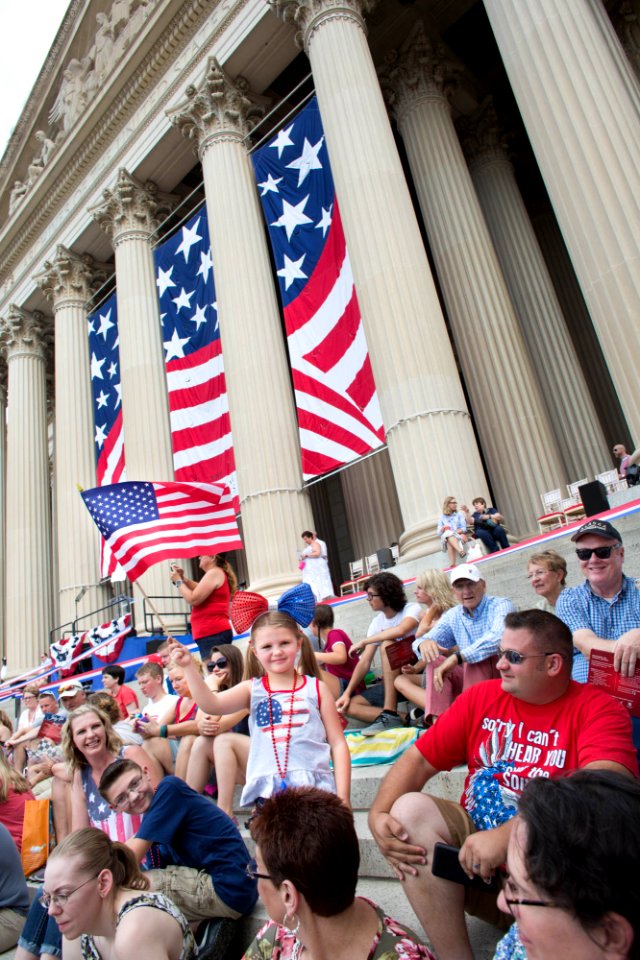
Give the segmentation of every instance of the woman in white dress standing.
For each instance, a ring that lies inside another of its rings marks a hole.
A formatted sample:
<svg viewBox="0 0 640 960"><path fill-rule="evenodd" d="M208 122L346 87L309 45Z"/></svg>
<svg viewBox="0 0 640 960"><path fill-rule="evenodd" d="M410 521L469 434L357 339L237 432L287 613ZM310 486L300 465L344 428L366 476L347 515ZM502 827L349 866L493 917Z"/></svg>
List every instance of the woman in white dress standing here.
<svg viewBox="0 0 640 960"><path fill-rule="evenodd" d="M302 581L310 586L317 602L322 600L335 595L328 564L326 544L313 532L306 530L301 535L306 545L301 554Z"/></svg>

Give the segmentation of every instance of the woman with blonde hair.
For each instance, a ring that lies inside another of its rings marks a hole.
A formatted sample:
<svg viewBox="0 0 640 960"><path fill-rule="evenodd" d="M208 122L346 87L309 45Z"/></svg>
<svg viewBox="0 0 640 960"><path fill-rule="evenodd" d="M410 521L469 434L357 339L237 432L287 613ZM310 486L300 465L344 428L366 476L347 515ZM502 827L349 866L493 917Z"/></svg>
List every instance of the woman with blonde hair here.
<svg viewBox="0 0 640 960"><path fill-rule="evenodd" d="M455 566L457 559L465 556L467 551L466 543L468 538L466 517L463 511L458 509L457 498L448 495L444 501L441 515L438 522L437 532L441 539L442 549L447 553L450 566Z"/></svg>
<svg viewBox="0 0 640 960"><path fill-rule="evenodd" d="M141 872L132 851L123 844L112 840L100 830L87 828L72 833L54 849L48 860L41 902L56 921L63 936L63 960L112 960L116 957L161 960L190 960L197 956L194 939L185 918L172 901L161 893L148 890L149 882Z"/></svg>
<svg viewBox="0 0 640 960"><path fill-rule="evenodd" d="M416 640L424 636L440 618L444 612L454 606L457 602L452 590L448 576L442 570L430 569L419 574L416 578L415 598L419 603L426 604L427 608L416 630ZM424 653L421 649L421 658L416 664L404 666L394 682L398 693L418 708L409 714L416 721L424 714L425 698L425 687L427 679L427 665L439 656L440 649L436 647L439 652L434 654L432 646L426 645Z"/></svg>
<svg viewBox="0 0 640 960"><path fill-rule="evenodd" d="M1 749L0 752L0 822L7 828L19 851L21 850L25 807L26 801L34 798L30 785L26 779L17 769L10 765Z"/></svg>

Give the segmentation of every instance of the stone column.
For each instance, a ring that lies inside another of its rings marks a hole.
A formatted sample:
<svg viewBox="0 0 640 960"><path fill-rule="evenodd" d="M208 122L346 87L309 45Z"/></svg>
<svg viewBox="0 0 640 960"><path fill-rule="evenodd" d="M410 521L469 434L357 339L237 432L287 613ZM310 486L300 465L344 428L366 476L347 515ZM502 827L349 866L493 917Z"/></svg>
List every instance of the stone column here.
<svg viewBox="0 0 640 960"><path fill-rule="evenodd" d="M420 231L366 38L364 16L373 6L372 0L272 0L273 8L300 27L300 39L310 59L375 380L387 435L388 447L405 528L400 543L403 559L413 559L439 549L435 526L445 495L466 487L486 496L487 487L471 422Z"/></svg>
<svg viewBox="0 0 640 960"><path fill-rule="evenodd" d="M89 213L111 237L115 253L123 422L127 478L131 480L174 480L166 379L151 237L158 225L172 210L179 198L161 192L152 182L141 183L124 169L119 169L115 188L103 191L102 201L89 209ZM155 565L139 579L147 595L166 596L172 591L167 565ZM161 606L167 610L167 601Z"/></svg>
<svg viewBox="0 0 640 960"><path fill-rule="evenodd" d="M301 579L294 561L302 530L312 527L312 509L302 485L297 426L281 323L254 177L245 142L258 113L248 94L246 81L232 81L212 57L200 85L188 89L186 100L168 112L170 120L187 136L196 139L203 169L219 317L240 498L244 540L251 588L267 594L279 593Z"/></svg>
<svg viewBox="0 0 640 960"><path fill-rule="evenodd" d="M512 304L453 123L447 95L457 74L441 44L432 43L419 22L407 42L383 73L383 83L405 146L479 433L496 501L513 532L523 535L534 530L534 521L541 509L540 494L567 481L565 471L524 339ZM514 464L518 464L518 482L514 484Z"/></svg>
<svg viewBox="0 0 640 960"><path fill-rule="evenodd" d="M90 383L86 304L93 292L112 272L112 268L96 264L89 255L79 256L58 245L54 260L45 262L43 271L34 278L53 305L55 342L55 442L54 453L59 605L59 623L66 624L81 615L103 606L108 601L109 593L99 586L100 576L99 561L100 551L99 534L77 490L77 484L84 488L96 486L96 469L93 436L92 396ZM84 588L89 588L77 606L74 599Z"/></svg>
<svg viewBox="0 0 640 960"><path fill-rule="evenodd" d="M50 334L49 321L38 311L31 313L12 304L2 326L2 343L8 364L6 556L5 596L6 600L5 623L8 664L11 674L39 665L41 653L49 646L49 632L52 627L50 476L47 438L46 349Z"/></svg>
<svg viewBox="0 0 640 960"><path fill-rule="evenodd" d="M512 301L516 310L546 403L548 416L558 444L567 475L573 481L586 477L591 479L610 458L609 449L599 423L592 397L565 322L559 302L516 180L493 105L487 101L470 120L460 124L467 153L471 156L470 171Z"/></svg>
<svg viewBox="0 0 640 960"><path fill-rule="evenodd" d="M601 468L605 470L611 461L610 451L613 445L620 442L628 447L635 446L623 413L612 379L561 233L552 210L547 209L532 215L532 223L567 324L569 332L596 407L604 434L608 441L608 455Z"/></svg>
<svg viewBox="0 0 640 960"><path fill-rule="evenodd" d="M640 407L637 401L637 381L640 358L637 333L640 314L640 153L640 87L600 0L483 0L515 96L617 390L633 436L640 437Z"/></svg>
<svg viewBox="0 0 640 960"><path fill-rule="evenodd" d="M6 569L5 556L6 521L6 428L7 406L7 368L3 361L0 365L0 661L7 653L7 637L5 627L5 611L6 607L5 588L5 573Z"/></svg>
<svg viewBox="0 0 640 960"><path fill-rule="evenodd" d="M640 0L618 0L618 4L613 10L611 14L614 27L636 76L640 81Z"/></svg>

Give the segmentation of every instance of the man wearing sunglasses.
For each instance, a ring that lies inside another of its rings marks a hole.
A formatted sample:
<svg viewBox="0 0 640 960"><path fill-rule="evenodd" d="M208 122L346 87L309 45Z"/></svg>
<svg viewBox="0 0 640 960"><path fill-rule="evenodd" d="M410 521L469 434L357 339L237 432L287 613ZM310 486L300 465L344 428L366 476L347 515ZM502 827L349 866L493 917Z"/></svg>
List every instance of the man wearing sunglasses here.
<svg viewBox="0 0 640 960"><path fill-rule="evenodd" d="M614 669L624 676L633 676L640 654L640 592L635 586L634 580L623 573L624 549L620 532L608 521L593 519L582 525L571 539L576 543L576 551L581 571L586 579L579 586L565 589L558 598L556 613L572 630L575 651L572 676L576 681L587 682L589 657L592 650L612 651L614 655Z"/></svg>
<svg viewBox="0 0 640 960"><path fill-rule="evenodd" d="M464 691L425 734L397 761L384 780L370 811L369 824L381 851L403 883L403 887L439 958L473 959L464 917L465 910L497 926L503 926L497 907L497 895L433 876L431 868L434 844L448 843L459 849L459 861L467 876L488 879L506 862L507 847L519 797L528 781L536 777L556 778L577 769L600 768L638 777L638 767L632 741L630 717L624 707L603 691L571 680L572 640L570 629L554 615L538 609L507 613L497 663L501 679L481 682ZM463 764L469 766L460 804L420 791L438 772Z"/></svg>

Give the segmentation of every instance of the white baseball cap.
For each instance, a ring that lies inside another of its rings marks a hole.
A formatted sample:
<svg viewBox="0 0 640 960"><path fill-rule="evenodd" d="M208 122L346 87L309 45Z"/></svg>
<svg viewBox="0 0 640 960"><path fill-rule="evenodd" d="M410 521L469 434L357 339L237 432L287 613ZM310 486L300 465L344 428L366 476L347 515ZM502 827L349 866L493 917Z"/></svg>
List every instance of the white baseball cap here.
<svg viewBox="0 0 640 960"><path fill-rule="evenodd" d="M484 578L475 564L460 564L451 571L450 576L451 585L453 585L460 580L468 580L474 582L484 581Z"/></svg>

